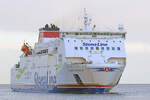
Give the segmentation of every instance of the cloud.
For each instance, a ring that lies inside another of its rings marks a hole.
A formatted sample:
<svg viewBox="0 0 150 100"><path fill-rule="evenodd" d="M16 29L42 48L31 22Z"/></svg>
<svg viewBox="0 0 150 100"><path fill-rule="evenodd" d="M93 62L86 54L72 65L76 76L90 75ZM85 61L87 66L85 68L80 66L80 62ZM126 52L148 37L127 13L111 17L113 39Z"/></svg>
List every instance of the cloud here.
<svg viewBox="0 0 150 100"><path fill-rule="evenodd" d="M16 32L2 31L0 31L0 49L17 49L15 48L20 49L23 43L23 42L27 42L31 45L33 46L35 42L37 42L38 37L38 33L30 32L21 32L23 31L18 32L20 31Z"/></svg>
<svg viewBox="0 0 150 100"><path fill-rule="evenodd" d="M150 53L150 45L147 43L142 42L138 42L134 43L136 42L130 42L132 43L127 43L126 45L126 49L127 53L134 53L132 54L137 53Z"/></svg>

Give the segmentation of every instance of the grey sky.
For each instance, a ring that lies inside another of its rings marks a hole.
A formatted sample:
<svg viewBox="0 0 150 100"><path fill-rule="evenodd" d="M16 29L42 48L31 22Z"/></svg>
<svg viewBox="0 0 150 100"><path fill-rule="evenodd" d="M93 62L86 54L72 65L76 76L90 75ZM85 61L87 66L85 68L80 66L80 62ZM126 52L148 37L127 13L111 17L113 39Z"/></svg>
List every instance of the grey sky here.
<svg viewBox="0 0 150 100"><path fill-rule="evenodd" d="M149 40L150 32L150 12L149 14L150 5L149 7L150 1L148 0L0 0L0 59L0 83L9 83L10 73L10 69L17 61L19 59L21 43L25 40L32 44L37 41L38 35L38 28L42 26L47 23L54 23L61 27L61 29L79 28L79 24L80 22L79 17L81 17L83 10L83 8L87 8L88 13L92 19L92 23L96 24L97 29L101 29L109 27L111 29L117 28L117 24L123 23L128 33L126 38L127 58L127 66L120 83L150 83L148 76L150 76L149 60L150 54L150 38Z"/></svg>

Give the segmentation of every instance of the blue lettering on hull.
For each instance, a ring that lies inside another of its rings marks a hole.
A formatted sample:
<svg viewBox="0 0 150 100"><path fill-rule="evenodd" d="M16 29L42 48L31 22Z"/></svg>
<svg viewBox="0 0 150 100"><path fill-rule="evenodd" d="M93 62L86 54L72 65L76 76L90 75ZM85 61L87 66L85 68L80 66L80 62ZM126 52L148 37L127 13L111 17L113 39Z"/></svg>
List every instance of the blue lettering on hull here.
<svg viewBox="0 0 150 100"><path fill-rule="evenodd" d="M52 90L54 87L56 83L56 76L49 75L48 71L47 74L44 76L40 76L36 71L34 75L35 88L46 89L48 88Z"/></svg>
<svg viewBox="0 0 150 100"><path fill-rule="evenodd" d="M11 87L12 91L21 92L39 92L54 93L104 93L106 88L57 88L56 83L56 76L54 76L50 75L50 71L49 74L47 71L46 75L40 75L36 72L35 71L34 77L35 85L28 87L23 86L15 87L11 86L13 87Z"/></svg>
<svg viewBox="0 0 150 100"><path fill-rule="evenodd" d="M83 43L83 46L107 46L109 44L103 43Z"/></svg>

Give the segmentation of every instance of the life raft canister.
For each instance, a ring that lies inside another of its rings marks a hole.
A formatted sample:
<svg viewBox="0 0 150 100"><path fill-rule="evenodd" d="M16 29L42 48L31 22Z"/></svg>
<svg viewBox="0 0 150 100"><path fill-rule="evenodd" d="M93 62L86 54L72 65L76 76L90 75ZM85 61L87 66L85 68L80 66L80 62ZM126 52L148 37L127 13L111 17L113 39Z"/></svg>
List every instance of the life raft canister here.
<svg viewBox="0 0 150 100"><path fill-rule="evenodd" d="M110 68L108 67L106 67L104 68L105 72L109 72L110 70Z"/></svg>

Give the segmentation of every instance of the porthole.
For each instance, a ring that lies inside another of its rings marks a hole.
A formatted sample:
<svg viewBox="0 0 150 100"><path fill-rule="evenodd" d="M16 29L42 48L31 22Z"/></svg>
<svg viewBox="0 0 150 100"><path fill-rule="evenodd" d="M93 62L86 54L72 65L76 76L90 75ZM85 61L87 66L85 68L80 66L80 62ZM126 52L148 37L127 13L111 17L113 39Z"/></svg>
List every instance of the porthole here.
<svg viewBox="0 0 150 100"><path fill-rule="evenodd" d="M117 47L117 50L120 51L120 47Z"/></svg>
<svg viewBox="0 0 150 100"><path fill-rule="evenodd" d="M94 50L94 47L90 47L91 50Z"/></svg>
<svg viewBox="0 0 150 100"><path fill-rule="evenodd" d="M80 50L83 50L83 47L80 47Z"/></svg>
<svg viewBox="0 0 150 100"><path fill-rule="evenodd" d="M76 51L77 49L78 51L78 47L74 47Z"/></svg>
<svg viewBox="0 0 150 100"><path fill-rule="evenodd" d="M115 50L115 47L112 47L112 50Z"/></svg>
<svg viewBox="0 0 150 100"><path fill-rule="evenodd" d="M105 48L108 50L111 48L107 47Z"/></svg>
<svg viewBox="0 0 150 100"><path fill-rule="evenodd" d="M85 47L85 50L88 50L88 47Z"/></svg>
<svg viewBox="0 0 150 100"><path fill-rule="evenodd" d="M96 47L96 50L99 50L99 47Z"/></svg>
<svg viewBox="0 0 150 100"><path fill-rule="evenodd" d="M104 47L101 47L101 50L104 50Z"/></svg>
<svg viewBox="0 0 150 100"><path fill-rule="evenodd" d="M75 33L75 35L79 35L79 33Z"/></svg>

